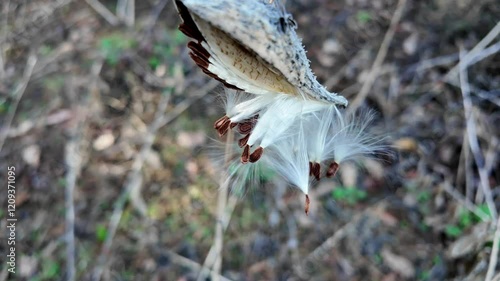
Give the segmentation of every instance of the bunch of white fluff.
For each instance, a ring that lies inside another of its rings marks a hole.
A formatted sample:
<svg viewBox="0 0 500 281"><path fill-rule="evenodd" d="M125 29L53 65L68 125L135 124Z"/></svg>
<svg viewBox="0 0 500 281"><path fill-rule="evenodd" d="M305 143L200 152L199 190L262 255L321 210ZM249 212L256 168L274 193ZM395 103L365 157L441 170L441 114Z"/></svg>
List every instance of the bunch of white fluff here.
<svg viewBox="0 0 500 281"><path fill-rule="evenodd" d="M292 185L300 189L306 195L306 204L305 209L307 214L309 207L309 199L308 195L311 182L318 181L323 177L333 177L341 165L345 161L376 154L384 151L386 147L382 143L383 137L368 133L368 127L375 115L370 111L363 111L357 114L348 114L334 105L312 100L307 100L302 97L283 94L251 95L241 91L226 89L224 100L226 115L215 122L214 127L222 137L232 128L241 136L236 142L242 151L241 157L235 162L230 165L228 180L232 182L229 186L255 185L262 165L276 172Z"/></svg>

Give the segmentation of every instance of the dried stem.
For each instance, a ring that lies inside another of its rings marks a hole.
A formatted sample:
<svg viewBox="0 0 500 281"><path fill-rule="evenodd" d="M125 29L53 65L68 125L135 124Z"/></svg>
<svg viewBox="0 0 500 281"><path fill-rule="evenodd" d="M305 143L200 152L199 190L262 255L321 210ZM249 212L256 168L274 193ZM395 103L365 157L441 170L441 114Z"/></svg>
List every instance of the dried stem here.
<svg viewBox="0 0 500 281"><path fill-rule="evenodd" d="M461 66L461 65L466 66L470 65L470 61L474 59L478 53L479 53L495 39L500 33L500 21L495 26L472 50L465 55L461 57L459 64L458 64L449 71L444 80L450 81L454 79L457 75Z"/></svg>
<svg viewBox="0 0 500 281"><path fill-rule="evenodd" d="M307 279L311 276L308 276L307 269L310 263L314 263L317 261L322 260L324 255L331 251L332 248L336 247L338 243L350 233L355 228L359 221L364 215L373 211L379 208L384 208L385 202L380 202L353 217L350 221L339 229L335 231L336 232L313 251L300 261L302 263L294 265L294 271L302 278Z"/></svg>
<svg viewBox="0 0 500 281"><path fill-rule="evenodd" d="M445 182L443 185L444 190L447 192L456 200L463 206L468 210L473 213L483 221L486 222L491 221L491 218L484 212L475 205L470 199L465 197L461 194L448 183Z"/></svg>
<svg viewBox="0 0 500 281"><path fill-rule="evenodd" d="M469 145L478 170L479 174L482 191L485 197L486 203L495 222L497 218L497 213L491 192L488 176L488 173L485 168L485 161L480 148L477 135L476 125L474 121L472 102L470 96L470 89L468 81L467 69L467 65L462 64L464 57L464 52L461 47L461 59L459 76L460 78L460 82L463 99L464 108L466 123L466 128L469 141Z"/></svg>
<svg viewBox="0 0 500 281"><path fill-rule="evenodd" d="M171 259L173 263L189 268L192 271L204 271L207 275L208 273L212 274L212 278L213 277L215 273L212 271L210 271L206 268L204 268L199 264L174 252L170 251L168 251L169 256ZM231 280L221 275L216 276L222 281L231 281Z"/></svg>
<svg viewBox="0 0 500 281"><path fill-rule="evenodd" d="M406 5L407 0L399 0L396 10L393 16L389 27L385 35L376 57L367 78L364 82L362 87L358 94L352 103L348 106L350 112L354 112L363 102L366 98L374 83L379 74L382 64L386 56L391 42L395 34L396 28L400 21L402 17L404 9Z"/></svg>
<svg viewBox="0 0 500 281"><path fill-rule="evenodd" d="M217 220L215 228L215 235L214 242L205 260L202 268L205 269L212 267L213 269L211 276L213 280L219 280L221 268L222 260L223 236L224 232L227 227L229 220L236 203L236 197L231 196L228 204L229 180L222 176L219 185L218 201L217 210ZM232 156L232 144L234 139L234 135L233 131L229 130L227 136L225 148L224 166L224 170L227 170ZM200 271L196 280L199 281L206 279L206 270Z"/></svg>
<svg viewBox="0 0 500 281"><path fill-rule="evenodd" d="M217 215L218 219L216 223L214 244L215 246L215 253L216 259L213 266L212 280L218 281L221 269L222 259L223 238L224 228L223 230L222 220L224 216L227 203L228 193L227 181L221 180L220 187L218 197L218 202ZM227 135L225 151L225 161L224 169L228 169L229 162L231 158L232 150L232 145L234 137L234 133L230 130Z"/></svg>
<svg viewBox="0 0 500 281"><path fill-rule="evenodd" d="M119 21L117 17L104 6L103 4L96 0L85 0L88 4L90 6L100 15L110 24L114 26L118 25Z"/></svg>
<svg viewBox="0 0 500 281"><path fill-rule="evenodd" d="M10 0L6 0L5 2L4 0L3 10L0 14L4 15L3 16L2 27L0 31L1 32L0 37L0 81L4 79L5 77L5 67L4 50L3 42L7 39L8 17L10 2Z"/></svg>
<svg viewBox="0 0 500 281"><path fill-rule="evenodd" d="M492 247L492 251L490 255L489 264L486 277L485 280L488 281L492 281L494 276L499 254L500 242L500 218L499 218L496 223L496 229L495 233Z"/></svg>
<svg viewBox="0 0 500 281"><path fill-rule="evenodd" d="M13 95L15 99L11 109L8 114L6 120L5 126L0 133L0 152L2 149L5 141L12 124L13 119L17 110L17 108L30 80L33 73L33 70L37 62L37 57L32 51L28 57L24 71L23 77L20 83L14 91Z"/></svg>
<svg viewBox="0 0 500 281"><path fill-rule="evenodd" d="M65 177L66 181L65 192L65 209L66 231L65 237L66 239L66 277L68 281L75 280L75 241L74 230L75 226L74 197L74 191L76 187L76 182L79 176L81 169L81 154L79 148L82 134L80 133L83 122L80 120L79 124L70 129L68 140L65 147L65 163L67 168L67 172Z"/></svg>

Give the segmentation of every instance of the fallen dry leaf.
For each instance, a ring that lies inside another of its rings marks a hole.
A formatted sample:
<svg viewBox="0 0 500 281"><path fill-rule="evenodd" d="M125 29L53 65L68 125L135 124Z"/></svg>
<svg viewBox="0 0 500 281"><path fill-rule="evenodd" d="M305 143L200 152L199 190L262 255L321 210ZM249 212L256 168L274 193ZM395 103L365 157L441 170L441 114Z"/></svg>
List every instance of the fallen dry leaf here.
<svg viewBox="0 0 500 281"><path fill-rule="evenodd" d="M115 138L111 131L106 131L95 139L93 143L93 148L98 151L101 151L107 148L108 148L114 144Z"/></svg>
<svg viewBox="0 0 500 281"><path fill-rule="evenodd" d="M449 258L456 259L464 256L472 252L479 250L488 239L489 234L488 230L489 224L484 222L474 226L471 233L468 234L461 237L449 246L446 252L446 254Z"/></svg>
<svg viewBox="0 0 500 281"><path fill-rule="evenodd" d="M417 33L412 33L409 37L404 40L403 45L403 49L406 54L411 55L415 54L416 51L418 46L418 40L419 38Z"/></svg>
<svg viewBox="0 0 500 281"><path fill-rule="evenodd" d="M39 146L35 144L31 144L33 145L28 146L23 150L22 155L24 161L29 165L34 167L38 167L40 162L41 151Z"/></svg>
<svg viewBox="0 0 500 281"><path fill-rule="evenodd" d="M402 151L416 151L418 147L416 140L412 138L406 137L405 138L401 138L395 141L394 144L395 148Z"/></svg>
<svg viewBox="0 0 500 281"><path fill-rule="evenodd" d="M381 253L384 263L394 271L398 273L404 277L409 278L413 277L415 274L415 269L412 264L410 260L407 259L407 258L393 253L387 249L383 249Z"/></svg>

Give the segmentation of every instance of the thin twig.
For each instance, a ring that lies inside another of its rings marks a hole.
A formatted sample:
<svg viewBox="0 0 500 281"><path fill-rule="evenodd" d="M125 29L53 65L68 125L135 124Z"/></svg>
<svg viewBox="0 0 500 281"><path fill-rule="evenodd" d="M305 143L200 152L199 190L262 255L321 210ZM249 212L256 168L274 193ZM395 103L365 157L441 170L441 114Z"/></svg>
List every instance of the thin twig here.
<svg viewBox="0 0 500 281"><path fill-rule="evenodd" d="M148 32L150 35L152 32L153 28L156 24L161 13L169 0L161 0L153 9L151 16L152 19L149 25Z"/></svg>
<svg viewBox="0 0 500 281"><path fill-rule="evenodd" d="M473 187L473 174L472 163L470 155L469 144L469 139L466 131L464 132L463 141L463 146L462 150L464 151L464 158L465 180L465 186L466 190L465 195L470 201L473 197L474 192Z"/></svg>
<svg viewBox="0 0 500 281"><path fill-rule="evenodd" d="M172 251L168 251L169 256L174 264L179 264L190 269L194 272L197 271L203 271L207 274L216 274L212 271L210 271L206 268L204 268L199 264ZM221 275L218 275L218 278L223 281L231 281L231 280Z"/></svg>
<svg viewBox="0 0 500 281"><path fill-rule="evenodd" d="M222 223L223 217L224 219L227 202L229 188L226 186L224 186L226 181L221 177L220 187L218 197L217 215L218 219L216 224L214 246L215 244L215 254L216 258L213 266L213 271L212 278L214 281L218 281L221 269L222 261L222 257L223 239L224 229ZM234 133L231 131L229 131L226 141L225 156L225 163L224 168L228 170L228 165L230 161L232 153L232 145L234 137Z"/></svg>
<svg viewBox="0 0 500 281"><path fill-rule="evenodd" d="M89 6L90 6L100 15L110 24L115 27L119 22L118 18L103 5L103 4L96 0L85 0Z"/></svg>
<svg viewBox="0 0 500 281"><path fill-rule="evenodd" d="M21 122L17 127L11 127L8 131L4 132L7 138L12 138L19 137L26 134L35 129L39 129L47 126L51 126L65 122L69 120L75 116L74 112L69 109L60 109L60 110L49 115L38 119L39 120L29 120Z"/></svg>
<svg viewBox="0 0 500 281"><path fill-rule="evenodd" d="M294 266L294 270L299 276L303 278L307 278L307 268L311 263L315 263L323 258L333 248L337 246L339 242L349 234L356 226L361 218L366 214L368 214L379 208L384 208L385 204L384 201L382 201L364 210L363 212L356 215L346 224L339 229L335 231L335 233L304 258L302 259L300 264Z"/></svg>
<svg viewBox="0 0 500 281"><path fill-rule="evenodd" d="M65 149L65 161L67 169L66 177L65 198L65 206L66 232L65 236L66 240L66 276L67 280L75 280L75 239L74 232L75 224L74 201L74 191L76 186L76 182L79 176L81 168L81 155L80 150L81 132L82 120L79 120L78 124L70 129L69 136Z"/></svg>
<svg viewBox="0 0 500 281"><path fill-rule="evenodd" d="M490 56L495 54L500 51L500 41L496 43L485 49L481 51L479 51L472 56L471 56L467 62L468 67L469 66L474 64Z"/></svg>
<svg viewBox="0 0 500 281"><path fill-rule="evenodd" d="M456 53L455 54L445 55L428 59L420 61L419 62L412 65L405 71L408 72L413 72L420 73L424 71L425 70L439 66L448 65L455 62L459 60L459 55L460 54Z"/></svg>
<svg viewBox="0 0 500 281"><path fill-rule="evenodd" d="M485 281L492 281L495 273L495 269L497 264L499 252L500 244L500 218L499 218L496 223L496 229L495 233L492 247L492 251L490 255L489 264Z"/></svg>
<svg viewBox="0 0 500 281"><path fill-rule="evenodd" d="M22 97L32 76L33 70L37 62L37 56L32 51L28 57L24 71L23 77L19 85L14 91L13 95L15 99L13 103L12 108L8 114L6 120L6 126L0 132L0 152L2 149L5 141L7 137L7 134L11 127L13 119L17 110L17 108Z"/></svg>
<svg viewBox="0 0 500 281"><path fill-rule="evenodd" d="M160 102L153 122L149 127L145 137L144 142L139 153L135 157L132 165L131 170L128 174L123 187L123 191L117 200L114 207L113 213L110 219L110 223L108 227L107 236L97 261L97 265L92 280L100 280L102 274L107 264L108 257L111 251L112 243L122 216L124 207L129 198L130 193L141 185L142 181L142 176L141 172L146 156L149 152L156 136L157 131L162 127L161 124L165 124L165 114L171 95L169 93L163 95Z"/></svg>
<svg viewBox="0 0 500 281"><path fill-rule="evenodd" d="M131 27L134 25L135 21L135 0L129 0L128 3L127 7L126 22L127 26Z"/></svg>
<svg viewBox="0 0 500 281"><path fill-rule="evenodd" d="M500 21L490 31L472 50L462 57L459 63L451 69L445 77L445 80L448 81L452 80L458 75L460 65L468 65L471 59L471 58L475 57L477 53L481 52L487 46L500 34Z"/></svg>
<svg viewBox="0 0 500 281"><path fill-rule="evenodd" d="M116 6L116 15L119 20L123 20L124 19L126 14L127 4L128 0L118 0Z"/></svg>
<svg viewBox="0 0 500 281"><path fill-rule="evenodd" d="M473 114L473 107L470 95L470 89L468 81L467 69L467 65L460 64L460 70L459 74L463 100L466 123L466 128L469 140L469 145L475 161L479 174L481 187L485 197L486 203L495 222L497 218L497 211L492 196L487 172L484 166L485 165L485 161L481 151L477 137L476 127ZM464 51L461 47L460 53L461 57L461 63L464 56Z"/></svg>
<svg viewBox="0 0 500 281"><path fill-rule="evenodd" d="M175 106L174 110L169 111L169 114L164 117L162 122L158 125L163 126L171 122L181 114L187 109L194 103L205 96L213 90L220 83L212 78L207 84L207 85L193 93L192 97L184 100Z"/></svg>
<svg viewBox="0 0 500 281"><path fill-rule="evenodd" d="M222 226L224 231L226 230L229 224L232 214L237 202L237 198L236 197L231 195L229 198L226 209L225 210L225 214L221 221ZM202 275L207 276L207 272L210 267L212 267L214 260L217 258L215 246L213 243L206 257L198 276ZM223 185L227 188L229 181L225 180L228 182Z"/></svg>
<svg viewBox="0 0 500 281"><path fill-rule="evenodd" d="M446 181L443 185L444 190L448 193L463 206L468 210L473 213L483 221L486 222L491 221L491 219L488 214L487 214L475 205L472 201L465 197L461 194L448 183Z"/></svg>
<svg viewBox="0 0 500 281"><path fill-rule="evenodd" d="M133 0L118 0L116 11L117 11L117 17L129 27L133 26L135 19L135 1Z"/></svg>
<svg viewBox="0 0 500 281"><path fill-rule="evenodd" d="M223 235L225 230L234 206L230 207L230 211L228 214L228 190L229 180L222 176L219 183L219 190L217 202L217 219L215 229L215 233L214 242L203 264L203 268L208 268L213 267L212 276L212 280L218 281L219 279L222 261ZM229 130L226 141L224 163L224 169L227 169L232 155L232 145L234 137L234 133ZM197 278L197 281L205 280L205 271L200 271ZM237 201L233 198L234 203Z"/></svg>
<svg viewBox="0 0 500 281"><path fill-rule="evenodd" d="M394 36L397 27L402 17L404 9L406 5L407 0L399 0L396 10L393 16L389 27L385 35L376 57L367 78L364 82L362 87L358 94L352 103L348 107L350 112L354 112L363 102L366 98L374 83L376 78L379 76L379 71L384 60L386 56L391 42Z"/></svg>
<svg viewBox="0 0 500 281"><path fill-rule="evenodd" d="M8 20L9 8L10 4L10 0L6 0L8 1L4 1L3 10L4 11L0 14L5 14L4 17L2 24L3 26L2 31L1 29L2 34L0 34L0 44L0 81L4 79L5 75L5 67L4 50L3 44L1 42L5 42L3 41L6 40L7 36Z"/></svg>

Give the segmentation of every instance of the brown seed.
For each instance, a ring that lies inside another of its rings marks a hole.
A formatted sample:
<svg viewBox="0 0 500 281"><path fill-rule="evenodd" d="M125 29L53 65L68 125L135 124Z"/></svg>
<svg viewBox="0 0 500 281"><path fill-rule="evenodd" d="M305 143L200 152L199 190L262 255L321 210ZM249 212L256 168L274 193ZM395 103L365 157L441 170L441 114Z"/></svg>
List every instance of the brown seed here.
<svg viewBox="0 0 500 281"><path fill-rule="evenodd" d="M227 132L229 129L231 122L228 116L223 116L214 123L214 127L218 132L220 137L224 136Z"/></svg>
<svg viewBox="0 0 500 281"><path fill-rule="evenodd" d="M214 129L218 130L227 119L229 119L229 117L228 116L224 116L220 118L216 121L215 121L214 125Z"/></svg>
<svg viewBox="0 0 500 281"><path fill-rule="evenodd" d="M219 131L218 129L218 132L220 137L224 136L228 131L229 130L229 126L230 122L228 122L224 124L225 125L221 127Z"/></svg>
<svg viewBox="0 0 500 281"><path fill-rule="evenodd" d="M332 162L329 166L328 170L327 171L326 176L330 178L331 177L335 176L335 175L339 168L339 164L336 162Z"/></svg>
<svg viewBox="0 0 500 281"><path fill-rule="evenodd" d="M246 121L238 124L238 132L245 135L250 133L252 130L254 126L253 122L251 121Z"/></svg>
<svg viewBox="0 0 500 281"><path fill-rule="evenodd" d="M247 143L250 136L250 134L245 135L243 138L242 138L238 140L238 144L240 148L244 147Z"/></svg>
<svg viewBox="0 0 500 281"><path fill-rule="evenodd" d="M254 163L260 159L263 153L264 149L261 147L258 148L251 154L249 159L251 163Z"/></svg>
<svg viewBox="0 0 500 281"><path fill-rule="evenodd" d="M310 162L310 166L309 164L310 170L310 175L314 176L316 180L320 181L320 174L321 168L320 163L315 162L313 163Z"/></svg>
<svg viewBox="0 0 500 281"><path fill-rule="evenodd" d="M249 156L250 152L250 146L248 145L247 144L244 148L243 152L241 156L241 163L244 164L248 163L250 155Z"/></svg>
<svg viewBox="0 0 500 281"><path fill-rule="evenodd" d="M305 212L307 216L309 214L310 200L308 195L306 193L305 198Z"/></svg>

